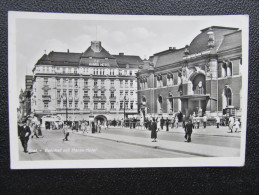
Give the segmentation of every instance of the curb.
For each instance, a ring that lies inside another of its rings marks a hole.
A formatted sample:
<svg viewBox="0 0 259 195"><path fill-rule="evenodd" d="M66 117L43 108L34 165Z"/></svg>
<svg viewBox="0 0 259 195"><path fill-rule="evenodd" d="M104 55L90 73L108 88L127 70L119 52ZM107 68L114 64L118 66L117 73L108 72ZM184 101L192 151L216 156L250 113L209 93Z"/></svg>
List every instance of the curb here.
<svg viewBox="0 0 259 195"><path fill-rule="evenodd" d="M88 137L100 139L112 141L122 143L133 145L140 146L148 148L151 148L161 150L175 152L186 154L198 156L203 157L214 157L216 156L209 155L199 154L201 153L188 152L180 150L169 149L167 148L155 146L151 146L143 144L128 142L129 141L116 140L114 139L101 137L93 136L89 134L81 134L73 132L73 134L76 134L84 136L88 136Z"/></svg>

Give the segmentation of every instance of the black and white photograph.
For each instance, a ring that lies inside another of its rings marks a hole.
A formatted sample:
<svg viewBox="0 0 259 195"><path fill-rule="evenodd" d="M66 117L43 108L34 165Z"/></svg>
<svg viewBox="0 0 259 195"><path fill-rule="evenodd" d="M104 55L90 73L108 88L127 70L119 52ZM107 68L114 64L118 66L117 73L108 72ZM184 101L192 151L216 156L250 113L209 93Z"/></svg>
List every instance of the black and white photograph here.
<svg viewBox="0 0 259 195"><path fill-rule="evenodd" d="M8 62L9 122L11 169L110 168L135 167L179 167L228 166L239 167L245 165L248 79L248 31L249 17L245 15L211 16L166 16L75 14L18 12L10 11L8 15Z"/></svg>

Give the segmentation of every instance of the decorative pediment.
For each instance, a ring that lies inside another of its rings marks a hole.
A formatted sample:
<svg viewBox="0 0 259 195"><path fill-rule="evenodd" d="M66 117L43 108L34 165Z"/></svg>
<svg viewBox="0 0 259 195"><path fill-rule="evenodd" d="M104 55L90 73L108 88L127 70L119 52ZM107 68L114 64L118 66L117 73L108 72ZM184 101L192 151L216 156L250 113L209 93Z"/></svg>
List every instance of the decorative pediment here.
<svg viewBox="0 0 259 195"><path fill-rule="evenodd" d="M51 88L47 85L43 85L45 86L41 89L45 91L47 90L50 90Z"/></svg>

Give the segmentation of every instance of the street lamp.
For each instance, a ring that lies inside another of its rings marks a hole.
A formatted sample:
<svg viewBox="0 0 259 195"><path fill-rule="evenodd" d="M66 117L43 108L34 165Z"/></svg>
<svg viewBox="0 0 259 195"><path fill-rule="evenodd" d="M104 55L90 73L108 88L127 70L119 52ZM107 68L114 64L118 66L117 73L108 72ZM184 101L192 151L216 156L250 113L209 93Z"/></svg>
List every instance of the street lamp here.
<svg viewBox="0 0 259 195"><path fill-rule="evenodd" d="M125 106L126 96L124 96L124 122L125 120Z"/></svg>

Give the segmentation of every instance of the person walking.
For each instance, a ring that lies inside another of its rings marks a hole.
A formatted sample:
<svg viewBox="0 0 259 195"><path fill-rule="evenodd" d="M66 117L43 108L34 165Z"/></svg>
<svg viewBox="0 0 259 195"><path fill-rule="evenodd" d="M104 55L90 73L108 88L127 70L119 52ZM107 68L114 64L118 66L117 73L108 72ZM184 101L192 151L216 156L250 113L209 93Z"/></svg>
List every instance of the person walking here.
<svg viewBox="0 0 259 195"><path fill-rule="evenodd" d="M101 133L101 123L99 119L97 123L98 132Z"/></svg>
<svg viewBox="0 0 259 195"><path fill-rule="evenodd" d="M178 123L179 121L178 116L175 116L175 127L178 128Z"/></svg>
<svg viewBox="0 0 259 195"><path fill-rule="evenodd" d="M235 132L238 132L240 125L240 123L238 119L236 118L235 117L234 128Z"/></svg>
<svg viewBox="0 0 259 195"><path fill-rule="evenodd" d="M193 129L194 126L193 125L191 120L189 120L187 124L185 126L185 137L186 141L184 142L191 142L191 136Z"/></svg>
<svg viewBox="0 0 259 195"><path fill-rule="evenodd" d="M151 139L153 139L152 142L157 142L156 138L157 140L157 124L155 118L153 118L153 120L151 124Z"/></svg>
<svg viewBox="0 0 259 195"><path fill-rule="evenodd" d="M203 124L204 128L206 128L207 120L207 118L206 113L203 117Z"/></svg>
<svg viewBox="0 0 259 195"><path fill-rule="evenodd" d="M199 115L196 119L197 127L198 130L199 128L200 120Z"/></svg>
<svg viewBox="0 0 259 195"><path fill-rule="evenodd" d="M235 119L231 116L229 119L229 129L231 130L231 134L233 132L234 120Z"/></svg>
<svg viewBox="0 0 259 195"><path fill-rule="evenodd" d="M66 122L65 121L63 128L63 132L64 136L63 141L68 141L69 132L68 131L68 126Z"/></svg>
<svg viewBox="0 0 259 195"><path fill-rule="evenodd" d="M161 130L163 130L164 122L163 116L160 120L160 124Z"/></svg>
<svg viewBox="0 0 259 195"><path fill-rule="evenodd" d="M156 121L157 125L157 131L160 131L160 125L161 127L160 119L157 117Z"/></svg>
<svg viewBox="0 0 259 195"><path fill-rule="evenodd" d="M29 128L30 122L30 120L26 119L24 120L22 125L18 125L18 135L21 141L21 143L23 147L25 153L28 153L28 148L27 150L29 138L31 134L30 127Z"/></svg>
<svg viewBox="0 0 259 195"><path fill-rule="evenodd" d="M220 120L219 116L216 116L216 125L218 129L220 124Z"/></svg>
<svg viewBox="0 0 259 195"><path fill-rule="evenodd" d="M93 120L91 123L92 134L93 133L94 135L95 131L95 124Z"/></svg>
<svg viewBox="0 0 259 195"><path fill-rule="evenodd" d="M167 116L166 123L166 131L169 131L169 120Z"/></svg>

